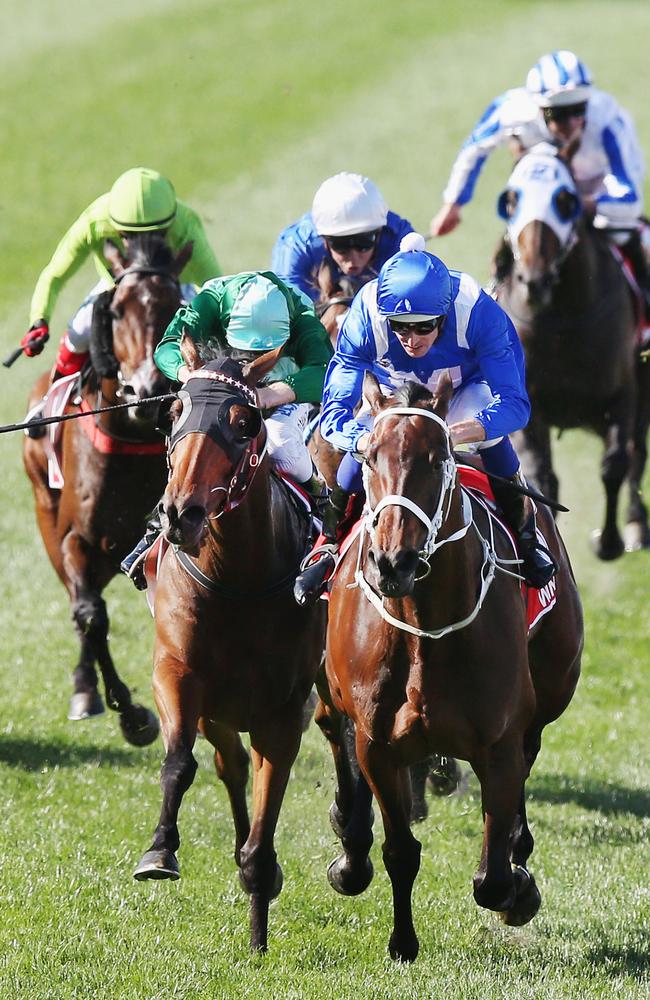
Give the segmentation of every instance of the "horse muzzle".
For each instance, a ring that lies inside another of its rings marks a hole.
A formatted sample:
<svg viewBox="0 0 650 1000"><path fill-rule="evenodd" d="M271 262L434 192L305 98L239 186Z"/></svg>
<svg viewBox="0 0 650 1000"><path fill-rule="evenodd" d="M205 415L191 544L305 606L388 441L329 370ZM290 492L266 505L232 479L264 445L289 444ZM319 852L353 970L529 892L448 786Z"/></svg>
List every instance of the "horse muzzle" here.
<svg viewBox="0 0 650 1000"><path fill-rule="evenodd" d="M207 512L203 506L196 504L190 504L179 509L173 502L168 504L164 504L162 516L164 535L170 543L193 555L198 555L200 544L207 529Z"/></svg>
<svg viewBox="0 0 650 1000"><path fill-rule="evenodd" d="M368 580L383 596L391 598L401 598L411 594L415 585L416 573L420 560L418 552L412 548L399 549L393 552L386 552L373 546L369 549L367 567L369 577L375 577Z"/></svg>

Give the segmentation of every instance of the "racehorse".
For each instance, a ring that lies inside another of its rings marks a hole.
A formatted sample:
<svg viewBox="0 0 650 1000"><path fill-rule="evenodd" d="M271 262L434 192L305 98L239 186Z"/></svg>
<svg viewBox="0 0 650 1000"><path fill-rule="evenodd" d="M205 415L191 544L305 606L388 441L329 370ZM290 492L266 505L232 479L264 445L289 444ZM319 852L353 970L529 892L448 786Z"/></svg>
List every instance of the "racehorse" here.
<svg viewBox="0 0 650 1000"><path fill-rule="evenodd" d="M328 878L335 889L350 896L365 890L373 874L368 852L372 841L370 803L373 793L381 809L385 833L383 857L393 888L394 924L388 949L394 959L413 960L419 948L411 913L411 891L419 867L420 845L409 829L410 792L407 765L433 751L468 760L480 781L484 822L483 850L473 886L477 904L499 912L506 924L522 925L535 915L542 899L526 864L534 846L526 818L524 785L540 749L542 728L566 710L578 680L583 637L581 606L568 558L551 516L539 508L539 521L559 567L556 579L557 601L528 633L526 597L513 570L513 547L507 532L493 521L488 509L460 486L445 418L452 391L451 380L444 377L434 397L427 388L414 383L385 398L375 377L366 372L363 391L375 420L363 462L368 511L359 538L345 554L331 588L326 669L330 695L319 720L332 744L339 783L336 802L341 815L343 854L329 866ZM345 766L345 747L336 741L336 719L342 713L354 720L360 779L351 784Z"/></svg>
<svg viewBox="0 0 650 1000"><path fill-rule="evenodd" d="M333 348L336 348L337 336L351 305L353 298L370 277L357 278L336 273L333 263L330 258L324 257L314 275L314 281L319 290L319 296L315 303L316 314L327 331Z"/></svg>
<svg viewBox="0 0 650 1000"><path fill-rule="evenodd" d="M235 859L243 888L250 894L251 949L266 951L269 901L281 891L282 874L273 845L275 828L287 783L301 740L302 708L313 685L324 645L324 608L299 609L291 593L311 527L305 511L301 513L281 479L270 470L266 450L266 430L257 406L254 387L278 360L280 349L267 353L244 367L231 359L217 358L203 366L190 337L184 336L181 349L191 375L172 407L169 446L170 476L162 504L166 538L173 544L162 559L155 592L154 692L161 719L166 752L161 775L163 805L151 848L145 853L134 873L137 879L179 878L176 851L180 843L177 822L182 797L197 771L192 751L198 728L215 748L215 768L229 795L235 827ZM241 731L249 732L253 762L253 817L250 825L246 802L248 759L240 738Z"/></svg>
<svg viewBox="0 0 650 1000"><path fill-rule="evenodd" d="M627 549L650 546L647 511L641 499L640 487L647 455L646 439L650 418L650 365L642 363L636 340L636 324L631 294L621 268L605 236L586 223L571 173L563 158L546 147L536 147L519 160L499 201L499 212L507 222L507 235L515 259L510 273L497 284L495 296L515 324L525 351L528 391L532 406L531 420L515 441L527 477L544 493L557 500L558 482L552 463L550 428L587 428L602 437L605 449L600 468L607 501L603 529L593 535L594 550L601 559L614 559L622 554L624 546L617 525L618 494L627 474L630 496L625 533Z"/></svg>
<svg viewBox="0 0 650 1000"><path fill-rule="evenodd" d="M166 478L164 439L155 429L156 405L143 402L165 390L167 382L153 363L153 351L180 303L179 275L192 249L185 246L176 258L158 236L143 234L128 239L128 260L110 243L104 249L114 274L115 288L102 294L94 310L90 350L91 368L68 411L142 400L144 405L69 421L61 425L61 464L64 482L61 489L49 485L47 439L25 437L23 454L25 467L33 486L37 521L49 559L67 591L80 648L68 718L78 720L101 714L105 707L99 691L96 664L100 667L108 706L118 712L124 737L134 745L147 745L158 735L158 721L151 711L132 702L129 689L118 675L109 650L107 608L101 592L119 571L120 561L140 537L147 515L162 493ZM29 405L39 402L48 384L47 374L37 381Z"/></svg>

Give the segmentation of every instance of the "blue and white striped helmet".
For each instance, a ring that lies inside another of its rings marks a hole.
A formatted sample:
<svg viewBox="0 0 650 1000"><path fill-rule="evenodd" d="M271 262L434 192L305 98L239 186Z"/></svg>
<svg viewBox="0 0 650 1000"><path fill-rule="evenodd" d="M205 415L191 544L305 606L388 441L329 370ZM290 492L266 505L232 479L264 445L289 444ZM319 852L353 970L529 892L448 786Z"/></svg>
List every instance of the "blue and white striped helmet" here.
<svg viewBox="0 0 650 1000"><path fill-rule="evenodd" d="M527 76L526 87L542 108L563 106L581 103L587 101L591 93L592 78L588 69L573 52L566 50L557 50L541 57L539 61L532 67Z"/></svg>

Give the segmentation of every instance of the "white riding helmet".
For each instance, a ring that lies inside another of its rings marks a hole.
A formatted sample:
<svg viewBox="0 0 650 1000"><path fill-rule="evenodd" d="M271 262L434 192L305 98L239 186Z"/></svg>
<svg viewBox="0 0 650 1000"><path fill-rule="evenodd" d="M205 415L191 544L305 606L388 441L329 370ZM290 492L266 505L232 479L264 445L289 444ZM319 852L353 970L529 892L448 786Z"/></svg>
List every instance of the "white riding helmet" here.
<svg viewBox="0 0 650 1000"><path fill-rule="evenodd" d="M557 50L543 56L529 71L526 81L526 87L541 108L558 107L582 103L589 99L592 89L592 76L588 69L573 52L566 50Z"/></svg>
<svg viewBox="0 0 650 1000"><path fill-rule="evenodd" d="M312 206L312 218L318 234L322 236L341 236L354 235L379 230L386 224L388 208L378 188L366 177L356 173L342 172L324 181L315 194Z"/></svg>

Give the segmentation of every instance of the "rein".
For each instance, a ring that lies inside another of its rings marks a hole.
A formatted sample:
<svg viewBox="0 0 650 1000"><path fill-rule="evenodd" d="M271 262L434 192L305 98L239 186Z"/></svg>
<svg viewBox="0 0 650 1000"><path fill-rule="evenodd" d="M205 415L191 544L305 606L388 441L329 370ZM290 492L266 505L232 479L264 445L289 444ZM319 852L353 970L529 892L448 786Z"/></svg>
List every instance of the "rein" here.
<svg viewBox="0 0 650 1000"><path fill-rule="evenodd" d="M353 300L353 296L340 294L332 296L325 300L316 304L315 309L317 317L320 319L330 307L337 305L344 305L349 306Z"/></svg>
<svg viewBox="0 0 650 1000"><path fill-rule="evenodd" d="M176 398L176 393L167 393L161 395L145 398L138 401L118 404L58 416L41 418L37 420L30 420L8 425L0 425L0 434L35 427L50 425L98 414L107 413L117 410L136 407L150 403L163 401Z"/></svg>
<svg viewBox="0 0 650 1000"><path fill-rule="evenodd" d="M520 564L520 560L503 560L497 556L494 541L493 519L489 517L490 531L489 541L482 535L474 519L472 504L465 490L461 490L464 526L445 538L438 540L437 536L448 516L457 482L457 467L451 453L449 428L445 421L432 411L411 407L391 407L380 412L375 419L375 424L384 417L392 415L423 416L436 422L444 431L449 457L443 460L442 484L436 510L432 519L409 498L399 494L391 494L382 498L374 509L370 506L368 466L364 465L363 474L368 510L361 527L353 586L357 585L384 621L401 630L422 638L439 639L470 624L478 615L498 569L521 580L518 574L506 569L506 565ZM427 536L418 556L427 569L416 581L426 578L431 572L430 559L443 545L461 540L473 527L481 543L483 554L483 561L479 572L480 582L475 608L463 619L440 628L431 630L420 629L391 615L385 605L386 599L373 589L364 576L362 562L364 534L374 543L380 513L389 506L399 506L412 512L427 529Z"/></svg>

